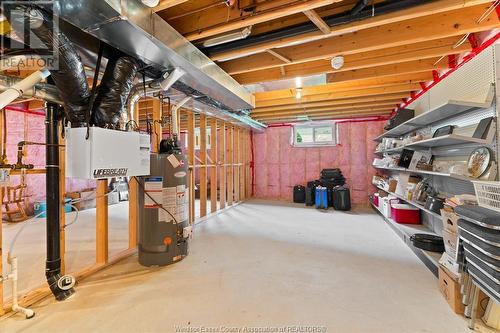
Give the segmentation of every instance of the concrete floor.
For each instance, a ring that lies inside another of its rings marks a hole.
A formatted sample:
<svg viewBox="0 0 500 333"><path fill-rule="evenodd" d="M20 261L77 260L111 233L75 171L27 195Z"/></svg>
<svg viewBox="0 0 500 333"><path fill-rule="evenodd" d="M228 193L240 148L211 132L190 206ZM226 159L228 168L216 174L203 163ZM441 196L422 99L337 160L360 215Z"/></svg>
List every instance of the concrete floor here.
<svg viewBox="0 0 500 333"><path fill-rule="evenodd" d="M74 297L60 304L48 299L34 307L37 316L29 321L19 315L0 320L0 332L201 332L201 326L218 328L220 332L230 332L226 328L256 327L258 332L272 332L284 326L319 326L322 332L363 333L406 333L427 332L452 333L469 332L463 319L453 313L437 289L437 280L386 224L371 210L365 209L350 213L323 212L297 205L257 201L253 201L237 206L198 225L191 246L190 256L174 266L148 269L138 265L135 255L79 284Z"/></svg>
<svg viewBox="0 0 500 333"><path fill-rule="evenodd" d="M19 235L12 252L18 257L19 269L19 289L21 293L28 290L33 289L45 283L46 237L46 218L36 218L29 221ZM79 212L77 221L66 229L66 266L67 272L76 272L95 264L96 232L96 209L87 209ZM108 222L109 234L109 252L110 256L128 248L128 202L122 202L109 206L108 212L109 216ZM4 250L3 267L3 274L7 273L9 269L7 262L7 253L10 249L12 240L25 223L3 223L3 246ZM76 212L66 213L66 223L71 223L76 216ZM10 284L6 282L4 290L5 299L11 296Z"/></svg>

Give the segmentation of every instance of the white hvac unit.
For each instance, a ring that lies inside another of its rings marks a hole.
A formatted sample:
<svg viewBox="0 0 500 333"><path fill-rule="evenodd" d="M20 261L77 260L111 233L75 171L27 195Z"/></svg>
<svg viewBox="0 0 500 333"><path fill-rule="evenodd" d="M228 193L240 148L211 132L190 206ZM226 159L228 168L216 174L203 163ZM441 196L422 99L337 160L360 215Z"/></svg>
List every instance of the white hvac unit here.
<svg viewBox="0 0 500 333"><path fill-rule="evenodd" d="M93 127L89 128L89 136L86 140L87 128L81 127L79 128L66 128L66 177L86 179L100 179L117 177L138 176L150 175L150 136L136 132L129 132Z"/></svg>

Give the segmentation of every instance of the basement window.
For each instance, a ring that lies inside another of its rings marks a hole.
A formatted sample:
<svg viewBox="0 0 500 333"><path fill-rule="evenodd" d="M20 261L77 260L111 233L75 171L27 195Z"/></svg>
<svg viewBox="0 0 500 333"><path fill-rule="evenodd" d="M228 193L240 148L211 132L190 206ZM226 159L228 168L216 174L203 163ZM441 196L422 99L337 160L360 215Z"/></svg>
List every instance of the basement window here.
<svg viewBox="0 0 500 333"><path fill-rule="evenodd" d="M333 122L323 123L306 124L294 125L292 129L293 141L293 146L302 147L327 146L333 146L337 144L337 124Z"/></svg>

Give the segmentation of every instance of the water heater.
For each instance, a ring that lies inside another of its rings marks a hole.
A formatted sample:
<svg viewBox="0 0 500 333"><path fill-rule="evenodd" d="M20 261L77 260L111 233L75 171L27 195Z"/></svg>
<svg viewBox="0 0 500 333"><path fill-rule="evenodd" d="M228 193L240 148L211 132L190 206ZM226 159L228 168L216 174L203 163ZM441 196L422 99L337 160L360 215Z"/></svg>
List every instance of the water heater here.
<svg viewBox="0 0 500 333"><path fill-rule="evenodd" d="M189 207L188 184L188 163L186 158L179 150L169 153L151 154L150 161L151 167L149 176L139 178L139 196L138 200L139 210L139 264L146 266L164 266L180 261L188 254L188 242L192 229L188 220Z"/></svg>

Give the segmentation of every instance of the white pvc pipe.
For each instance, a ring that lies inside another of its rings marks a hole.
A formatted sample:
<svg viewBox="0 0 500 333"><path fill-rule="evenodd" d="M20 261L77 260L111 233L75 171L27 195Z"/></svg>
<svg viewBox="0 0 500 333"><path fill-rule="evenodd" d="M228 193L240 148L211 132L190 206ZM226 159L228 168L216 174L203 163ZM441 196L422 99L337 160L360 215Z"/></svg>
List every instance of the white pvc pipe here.
<svg viewBox="0 0 500 333"><path fill-rule="evenodd" d="M9 261L11 268L11 273L7 276L12 282L12 311L19 312L23 313L26 317L28 319L32 318L35 314L33 310L29 309L19 306L18 301L18 284L17 286L18 278L18 266L17 257L9 257Z"/></svg>
<svg viewBox="0 0 500 333"><path fill-rule="evenodd" d="M179 120L177 115L178 113L178 109L179 109L191 99L193 97L187 96L172 108L171 113L171 117L172 117L171 121L173 125L172 128L173 135L178 135L180 126L178 122Z"/></svg>
<svg viewBox="0 0 500 333"><path fill-rule="evenodd" d="M8 88L2 93L0 95L0 110L14 101L18 98L22 97L25 91L31 89L38 83L46 78L50 75L49 71L45 69L34 72L30 75L24 79L20 81Z"/></svg>

